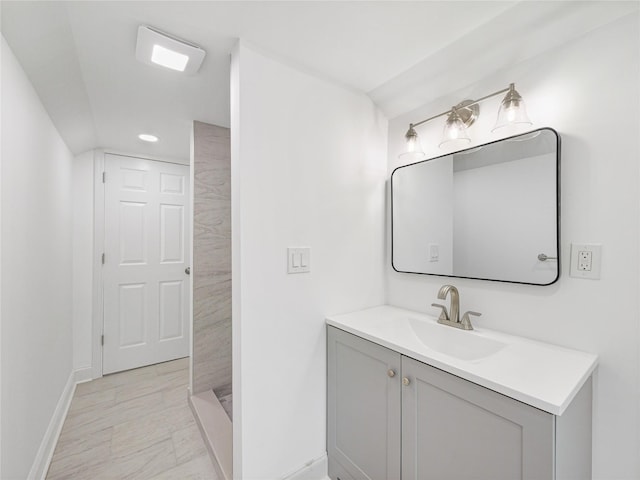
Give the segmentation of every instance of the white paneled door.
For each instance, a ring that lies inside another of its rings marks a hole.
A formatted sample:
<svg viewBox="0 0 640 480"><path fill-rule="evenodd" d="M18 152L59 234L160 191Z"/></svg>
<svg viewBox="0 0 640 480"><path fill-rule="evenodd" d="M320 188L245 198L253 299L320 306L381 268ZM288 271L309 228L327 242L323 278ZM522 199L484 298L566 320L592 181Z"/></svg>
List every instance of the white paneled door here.
<svg viewBox="0 0 640 480"><path fill-rule="evenodd" d="M189 166L110 154L105 154L105 255L103 269L104 295L104 328L103 373L110 373L166 361L187 356L189 352L188 309L189 276L186 270L189 265Z"/></svg>

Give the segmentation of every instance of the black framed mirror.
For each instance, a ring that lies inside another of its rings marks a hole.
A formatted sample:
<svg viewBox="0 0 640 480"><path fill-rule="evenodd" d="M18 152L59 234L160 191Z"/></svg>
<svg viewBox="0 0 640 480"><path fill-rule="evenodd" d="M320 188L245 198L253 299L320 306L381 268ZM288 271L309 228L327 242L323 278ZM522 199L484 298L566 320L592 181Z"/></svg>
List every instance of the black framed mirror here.
<svg viewBox="0 0 640 480"><path fill-rule="evenodd" d="M550 285L559 279L560 159L560 137L551 127L536 130L468 149L396 168L391 175L392 268L399 272L539 285Z"/></svg>

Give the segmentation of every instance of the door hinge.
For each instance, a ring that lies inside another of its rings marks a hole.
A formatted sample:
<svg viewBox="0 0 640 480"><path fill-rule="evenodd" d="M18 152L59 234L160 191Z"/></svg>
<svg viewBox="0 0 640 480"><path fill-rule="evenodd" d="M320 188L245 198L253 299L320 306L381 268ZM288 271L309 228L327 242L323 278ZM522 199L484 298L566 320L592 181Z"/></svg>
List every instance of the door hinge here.
<svg viewBox="0 0 640 480"><path fill-rule="evenodd" d="M101 335L101 346L104 346L104 335Z"/></svg>
<svg viewBox="0 0 640 480"><path fill-rule="evenodd" d="M106 183L106 173L104 170L102 173L102 183Z"/></svg>
<svg viewBox="0 0 640 480"><path fill-rule="evenodd" d="M104 266L105 262L105 253L102 253L101 258L101 262Z"/></svg>

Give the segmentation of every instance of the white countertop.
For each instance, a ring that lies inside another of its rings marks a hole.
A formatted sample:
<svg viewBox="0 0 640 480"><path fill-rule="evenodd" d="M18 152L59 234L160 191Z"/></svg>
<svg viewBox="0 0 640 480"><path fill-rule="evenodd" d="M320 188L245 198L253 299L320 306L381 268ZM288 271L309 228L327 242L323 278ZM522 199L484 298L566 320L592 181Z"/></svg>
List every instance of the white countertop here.
<svg viewBox="0 0 640 480"><path fill-rule="evenodd" d="M436 323L436 317L390 306L381 306L351 313L326 317L327 324L361 337L417 360L555 415L561 415L597 366L596 355L477 327L472 331L463 331ZM428 347L419 339L410 325L411 321L429 322L440 328L455 330L465 334L503 342L506 346L487 357L469 361L454 357Z"/></svg>

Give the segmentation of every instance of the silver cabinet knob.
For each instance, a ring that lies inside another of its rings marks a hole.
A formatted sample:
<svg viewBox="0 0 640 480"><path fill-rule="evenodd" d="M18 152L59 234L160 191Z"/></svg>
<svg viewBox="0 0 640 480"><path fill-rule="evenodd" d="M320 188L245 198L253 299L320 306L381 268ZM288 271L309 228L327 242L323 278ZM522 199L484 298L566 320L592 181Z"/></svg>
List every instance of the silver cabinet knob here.
<svg viewBox="0 0 640 480"><path fill-rule="evenodd" d="M389 377L393 377L397 374L396 373L393 369L389 369L387 373Z"/></svg>
<svg viewBox="0 0 640 480"><path fill-rule="evenodd" d="M188 275L190 275L190 267L186 267L185 269L185 273Z"/></svg>
<svg viewBox="0 0 640 480"><path fill-rule="evenodd" d="M410 380L406 377L405 376L402 380L402 384L405 386L411 385L410 384Z"/></svg>

